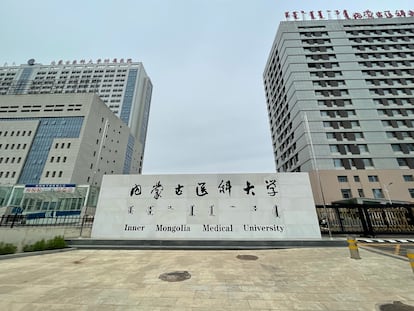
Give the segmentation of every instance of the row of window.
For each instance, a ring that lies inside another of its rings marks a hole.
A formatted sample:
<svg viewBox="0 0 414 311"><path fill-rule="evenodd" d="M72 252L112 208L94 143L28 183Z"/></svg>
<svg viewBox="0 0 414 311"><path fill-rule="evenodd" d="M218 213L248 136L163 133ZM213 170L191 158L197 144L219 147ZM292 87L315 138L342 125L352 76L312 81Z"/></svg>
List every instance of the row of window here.
<svg viewBox="0 0 414 311"><path fill-rule="evenodd" d="M300 40L302 41L302 44L314 45L318 44L323 45L321 44L331 43L330 39L308 39L304 40Z"/></svg>
<svg viewBox="0 0 414 311"><path fill-rule="evenodd" d="M16 163L20 163L22 158L20 157L0 157L0 164L5 163L3 164L7 164L9 163L11 164Z"/></svg>
<svg viewBox="0 0 414 311"><path fill-rule="evenodd" d="M327 139L334 139L338 141L350 141L361 140L365 137L364 136L362 132L327 132L326 135Z"/></svg>
<svg viewBox="0 0 414 311"><path fill-rule="evenodd" d="M413 126L412 121L414 120L405 119L407 120L381 120L383 126L385 127L402 128L400 127L412 128Z"/></svg>
<svg viewBox="0 0 414 311"><path fill-rule="evenodd" d="M315 90L315 94L319 96L329 97L332 96L337 97L344 96L349 94L348 90L344 89L335 89L333 90Z"/></svg>
<svg viewBox="0 0 414 311"><path fill-rule="evenodd" d="M359 45L353 46L351 47L355 50L363 51L368 50L374 51L381 50L387 51L392 49L399 50L413 50L414 48L414 44L383 44L381 45Z"/></svg>
<svg viewBox="0 0 414 311"><path fill-rule="evenodd" d="M407 143L405 144L391 144L392 150L395 152L403 152L405 154L409 154L410 152L414 152L414 144L412 143Z"/></svg>
<svg viewBox="0 0 414 311"><path fill-rule="evenodd" d="M63 171L46 171L45 177L47 178L52 177L50 178L61 177L63 176Z"/></svg>
<svg viewBox="0 0 414 311"><path fill-rule="evenodd" d="M343 159L333 159L333 161L334 167L338 168L353 169L364 169L368 167L373 168L373 162L371 158L345 158Z"/></svg>
<svg viewBox="0 0 414 311"><path fill-rule="evenodd" d="M32 135L32 131L30 129L29 131L23 130L22 131L18 130L16 131L0 131L0 136L4 136L4 137L8 136L12 137L13 136L30 136ZM0 107L0 109L2 108L4 107Z"/></svg>
<svg viewBox="0 0 414 311"><path fill-rule="evenodd" d="M52 156L50 159L50 163L60 163L61 159L63 163L65 163L67 159L67 157L65 156L61 157L61 156L54 157L56 156Z"/></svg>
<svg viewBox="0 0 414 311"><path fill-rule="evenodd" d="M321 60L325 60L336 59L336 55L334 54L313 54L311 55L305 55L306 59L308 60L312 60L316 61Z"/></svg>
<svg viewBox="0 0 414 311"><path fill-rule="evenodd" d="M406 33L410 34L414 34L414 30L410 28L402 29L392 29L386 28L388 29L384 29L366 30L368 29L362 30L358 30L346 31L347 34L355 35L356 36L363 35L367 35L369 36L374 34L378 35L387 34L391 35L394 34L406 34Z"/></svg>
<svg viewBox="0 0 414 311"><path fill-rule="evenodd" d="M16 172L14 171L4 171L6 172L0 171L0 178L14 178L16 176Z"/></svg>
<svg viewBox="0 0 414 311"><path fill-rule="evenodd" d="M367 79L365 80L368 85L380 86L387 85L407 85L412 84L414 83L414 79L406 78L400 78L398 79Z"/></svg>
<svg viewBox="0 0 414 311"><path fill-rule="evenodd" d="M405 116L414 115L414 109L377 109L377 112L379 116L387 116L391 117L396 116L400 117L401 116Z"/></svg>
<svg viewBox="0 0 414 311"><path fill-rule="evenodd" d="M404 60L402 61L370 61L358 62L358 64L364 67L368 67L370 68L374 66L383 67L391 66L394 67L399 67L403 66L410 67L414 64L414 61Z"/></svg>
<svg viewBox="0 0 414 311"><path fill-rule="evenodd" d="M346 129L359 128L360 126L359 121L355 120L351 121L323 121L323 123L322 123L324 128L342 129Z"/></svg>
<svg viewBox="0 0 414 311"><path fill-rule="evenodd" d="M374 166L372 159L368 158L344 158L340 159L333 159L333 163L335 168L356 169L358 169L373 168ZM408 168L413 169L414 167L414 159L412 158L397 158L396 160L399 167L402 168Z"/></svg>
<svg viewBox="0 0 414 311"><path fill-rule="evenodd" d="M19 144L4 144L4 151L5 150L9 150L7 149L14 150L14 149L19 150L20 148L22 149L26 149L27 145L28 144L23 144L17 143ZM3 148L3 144L0 144L0 149L2 149Z"/></svg>
<svg viewBox="0 0 414 311"><path fill-rule="evenodd" d="M384 198L384 194L382 189L380 188L373 188L372 191L373 197L376 199L382 199ZM346 199L353 198L351 189L341 189L342 198ZM365 195L363 189L359 188L358 190L357 188L358 194L358 196L362 198L366 196ZM414 198L414 188L409 188L408 191L411 198Z"/></svg>
<svg viewBox="0 0 414 311"><path fill-rule="evenodd" d="M313 69L320 69L325 68L323 69L339 68L339 63L337 62L322 62L318 63L308 63L308 68Z"/></svg>
<svg viewBox="0 0 414 311"><path fill-rule="evenodd" d="M375 89L369 89L370 94L373 95L398 95L412 95L412 90L408 88L379 88Z"/></svg>
<svg viewBox="0 0 414 311"><path fill-rule="evenodd" d="M57 149L59 148L59 144L60 145L60 149L62 149L66 147L68 150L71 146L71 142L66 142L68 143L61 142L63 143L58 144L60 143L55 143L55 144L54 148Z"/></svg>
<svg viewBox="0 0 414 311"><path fill-rule="evenodd" d="M334 99L330 100L318 100L317 102L319 106L333 107L334 106L339 107L352 106L352 101L349 99Z"/></svg>
<svg viewBox="0 0 414 311"><path fill-rule="evenodd" d="M310 72L310 76L313 77L326 78L324 77L332 78L340 76L344 76L343 75L341 71L317 71L315 72Z"/></svg>
<svg viewBox="0 0 414 311"><path fill-rule="evenodd" d="M330 87L345 86L345 81L343 80L319 80L317 81L311 81L313 82L313 86L326 87Z"/></svg>
<svg viewBox="0 0 414 311"><path fill-rule="evenodd" d="M365 59L370 59L375 58L377 59L390 58L392 59L396 57L405 58L408 56L414 57L414 52L387 52L385 53L356 53L355 55L360 58Z"/></svg>
<svg viewBox="0 0 414 311"><path fill-rule="evenodd" d="M367 153L369 152L368 147L366 144L341 144L339 145L329 145L331 153L338 154L338 153L343 154L356 154Z"/></svg>
<svg viewBox="0 0 414 311"><path fill-rule="evenodd" d="M371 182L378 182L380 181L378 176L376 175L368 175L368 181ZM403 180L406 182L413 182L414 180L414 176L412 175L403 175ZM338 182L345 183L343 182L348 182L348 176L346 176L340 175L342 176L337 176L337 177ZM360 176L356 175L354 175L353 178L354 182L360 182Z"/></svg>
<svg viewBox="0 0 414 311"><path fill-rule="evenodd" d="M387 106L391 104L402 105L408 105L406 104L413 105L414 103L414 98L377 98L372 100L375 102L373 103L385 106Z"/></svg>
<svg viewBox="0 0 414 311"><path fill-rule="evenodd" d="M321 109L320 114L322 117L339 118L345 118L349 117L356 116L356 114L355 110L350 109L346 110L345 109L343 110L322 110Z"/></svg>
<svg viewBox="0 0 414 311"><path fill-rule="evenodd" d="M370 36L370 37L350 38L348 39L352 42L359 43L377 43L396 42L411 42L411 37L407 36L400 36L380 37L374 37Z"/></svg>
<svg viewBox="0 0 414 311"><path fill-rule="evenodd" d="M402 140L406 139L410 139L410 140L414 138L414 132L412 131L386 131L386 134L387 138L394 139Z"/></svg>

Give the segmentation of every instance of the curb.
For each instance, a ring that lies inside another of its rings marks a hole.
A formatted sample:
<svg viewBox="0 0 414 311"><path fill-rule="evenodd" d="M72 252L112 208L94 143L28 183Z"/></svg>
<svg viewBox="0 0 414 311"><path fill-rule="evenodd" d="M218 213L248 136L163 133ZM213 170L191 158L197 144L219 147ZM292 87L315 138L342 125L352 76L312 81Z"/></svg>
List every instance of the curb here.
<svg viewBox="0 0 414 311"><path fill-rule="evenodd" d="M5 260L10 259L21 258L25 257L42 255L58 253L63 252L72 251L77 249L75 248L69 247L67 248L51 250L40 251L30 252L25 252L12 254L4 255L0 255L0 260Z"/></svg>

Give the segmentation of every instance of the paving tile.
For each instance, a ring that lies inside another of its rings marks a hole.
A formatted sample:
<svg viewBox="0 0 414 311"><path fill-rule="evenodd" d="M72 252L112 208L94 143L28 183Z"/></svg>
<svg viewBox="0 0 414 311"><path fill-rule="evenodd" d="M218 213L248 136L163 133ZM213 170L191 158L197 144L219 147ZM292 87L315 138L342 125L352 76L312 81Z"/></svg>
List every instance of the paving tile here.
<svg viewBox="0 0 414 311"><path fill-rule="evenodd" d="M375 310L375 304L394 300L414 305L414 276L407 262L360 249L362 260L351 260L347 248L310 249L213 251L105 250L84 250L6 260L0 265L0 310L78 310L198 310L356 310ZM160 274L174 271L189 271L191 278L181 282L165 282L158 278ZM241 254L258 256L256 261L242 261L235 257Z"/></svg>

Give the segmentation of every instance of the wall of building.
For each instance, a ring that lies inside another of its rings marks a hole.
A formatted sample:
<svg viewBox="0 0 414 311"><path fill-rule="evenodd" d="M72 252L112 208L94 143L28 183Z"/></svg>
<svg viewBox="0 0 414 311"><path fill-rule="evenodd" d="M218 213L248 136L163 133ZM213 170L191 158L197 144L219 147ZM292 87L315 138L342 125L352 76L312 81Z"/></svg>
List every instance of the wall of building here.
<svg viewBox="0 0 414 311"><path fill-rule="evenodd" d="M141 168L142 146L136 137L132 135L129 128L94 94L48 94L0 96L0 151L0 184L16 184L39 183L46 184L67 183L99 185L104 174L140 173ZM130 149L130 164L127 172L124 171L128 145Z"/></svg>
<svg viewBox="0 0 414 311"><path fill-rule="evenodd" d="M395 170L327 170L313 171L309 172L315 203L317 205L330 204L335 201L353 198L358 198L383 199L384 203L390 200L397 201L414 202L414 170L401 170L397 169Z"/></svg>
<svg viewBox="0 0 414 311"><path fill-rule="evenodd" d="M336 178L338 171L344 175L356 173L365 176L375 170L403 172L414 168L414 36L414 18L349 20L329 20L281 22L263 74L277 172L308 171L332 172L332 178ZM342 200L341 185L333 186L330 173L321 173L322 179L326 178L327 201ZM394 194L398 200L411 200L407 185L403 184L402 192ZM363 192L366 197L372 197L372 189L368 187ZM350 186L351 194L357 192L360 186ZM397 185L399 181L394 181L393 187ZM385 174L382 179L387 180Z"/></svg>

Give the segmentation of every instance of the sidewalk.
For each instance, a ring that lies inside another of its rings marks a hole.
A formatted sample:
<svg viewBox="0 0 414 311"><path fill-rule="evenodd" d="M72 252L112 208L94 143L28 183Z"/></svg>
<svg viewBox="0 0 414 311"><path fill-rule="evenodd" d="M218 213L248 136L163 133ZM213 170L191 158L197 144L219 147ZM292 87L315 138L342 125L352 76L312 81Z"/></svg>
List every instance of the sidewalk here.
<svg viewBox="0 0 414 311"><path fill-rule="evenodd" d="M156 250L82 250L5 260L0 262L0 310L101 310L261 310L376 310L376 304L397 301L414 306L414 276L407 262L360 249L361 260L350 260L347 248L303 248L297 249L253 250L245 251L178 251ZM158 278L161 274L176 271L189 271L191 279L177 282L166 282ZM237 255L256 255L258 260L240 260Z"/></svg>

